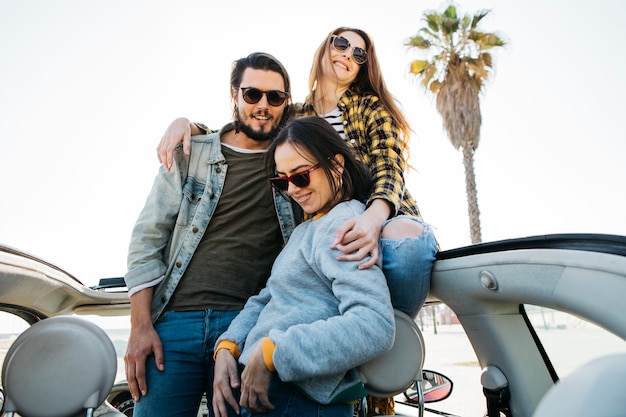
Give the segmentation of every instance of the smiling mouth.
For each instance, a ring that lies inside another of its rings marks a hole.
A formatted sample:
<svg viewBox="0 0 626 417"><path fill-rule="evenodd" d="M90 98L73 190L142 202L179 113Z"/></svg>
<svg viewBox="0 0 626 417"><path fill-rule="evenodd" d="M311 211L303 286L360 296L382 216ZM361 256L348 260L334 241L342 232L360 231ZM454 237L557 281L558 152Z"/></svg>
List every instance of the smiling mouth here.
<svg viewBox="0 0 626 417"><path fill-rule="evenodd" d="M252 118L253 117L256 119L264 120L268 120L271 119L271 118L268 112L264 110L261 110L257 112L252 114Z"/></svg>
<svg viewBox="0 0 626 417"><path fill-rule="evenodd" d="M308 193L298 196L293 196L293 198L296 202L300 204L306 202L308 199L310 195L310 193Z"/></svg>
<svg viewBox="0 0 626 417"><path fill-rule="evenodd" d="M271 120L271 116L266 112L257 112L252 115L252 117L258 120L265 121Z"/></svg>
<svg viewBox="0 0 626 417"><path fill-rule="evenodd" d="M337 66L339 66L345 70L348 71L349 69L348 65L346 64L342 61L335 60L334 63Z"/></svg>

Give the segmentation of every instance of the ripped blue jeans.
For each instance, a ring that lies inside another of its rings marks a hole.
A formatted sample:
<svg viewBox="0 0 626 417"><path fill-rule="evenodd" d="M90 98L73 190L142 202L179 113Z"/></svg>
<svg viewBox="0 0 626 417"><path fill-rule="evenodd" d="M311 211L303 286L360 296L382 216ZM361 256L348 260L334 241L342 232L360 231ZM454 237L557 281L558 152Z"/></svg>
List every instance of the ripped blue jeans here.
<svg viewBox="0 0 626 417"><path fill-rule="evenodd" d="M431 272L438 249L437 242L432 227L419 218L412 216L401 215L386 221L383 227L398 218L407 218L420 223L424 228L423 234L415 238L393 239L381 238L380 244L383 263L383 271L386 277L391 296L392 306L414 318L422 307L429 292Z"/></svg>

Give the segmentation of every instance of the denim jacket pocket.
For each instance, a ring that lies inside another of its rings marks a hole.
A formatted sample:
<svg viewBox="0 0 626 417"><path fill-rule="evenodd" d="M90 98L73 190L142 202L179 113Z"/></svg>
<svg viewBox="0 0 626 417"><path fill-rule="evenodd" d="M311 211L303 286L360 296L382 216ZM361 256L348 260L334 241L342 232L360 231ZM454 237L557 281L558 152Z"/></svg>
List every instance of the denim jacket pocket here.
<svg viewBox="0 0 626 417"><path fill-rule="evenodd" d="M205 188L205 184L200 184L193 178L188 178L183 187L183 197L177 221L177 226L186 226L193 218L200 202Z"/></svg>

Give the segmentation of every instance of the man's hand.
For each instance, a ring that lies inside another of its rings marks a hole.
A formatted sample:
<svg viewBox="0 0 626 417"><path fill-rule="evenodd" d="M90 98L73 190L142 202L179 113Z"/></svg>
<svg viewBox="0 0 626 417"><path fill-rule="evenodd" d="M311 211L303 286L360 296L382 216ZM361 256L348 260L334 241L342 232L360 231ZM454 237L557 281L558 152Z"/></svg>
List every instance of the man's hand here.
<svg viewBox="0 0 626 417"><path fill-rule="evenodd" d="M177 118L168 127L157 148L158 161L163 164L167 171L169 171L173 163L173 157L174 149L181 143L183 143L183 150L186 155L189 155L191 146L191 130L190 121L186 118Z"/></svg>
<svg viewBox="0 0 626 417"><path fill-rule="evenodd" d="M130 308L131 330L128 342L127 349L124 359L126 375L131 395L134 401L139 401L141 397L147 395L148 391L145 374L146 366L146 359L150 354L154 354L155 366L161 371L165 370L163 350L161 341L151 321L150 309L153 292L153 288L151 287L139 291L133 294L130 298Z"/></svg>
<svg viewBox="0 0 626 417"><path fill-rule="evenodd" d="M234 409L237 414L240 414L240 407L232 392L233 389L239 388L240 383L237 366L237 362L228 349L220 349L217 353L215 359L215 363L213 385L213 395L212 406L216 417L228 417L228 413L226 403L227 403Z"/></svg>
<svg viewBox="0 0 626 417"><path fill-rule="evenodd" d="M155 365L161 372L165 369L162 345L158 335L151 323L142 327L132 326L126 353L124 358L126 375L131 395L134 401L138 402L142 396L147 395L148 390L145 373L146 367L146 359L150 354L154 354Z"/></svg>
<svg viewBox="0 0 626 417"><path fill-rule="evenodd" d="M271 379L273 374L267 368L264 361L261 344L259 343L252 352L248 361L242 374L242 384L240 405L252 413L262 413L275 408L269 401L268 393Z"/></svg>

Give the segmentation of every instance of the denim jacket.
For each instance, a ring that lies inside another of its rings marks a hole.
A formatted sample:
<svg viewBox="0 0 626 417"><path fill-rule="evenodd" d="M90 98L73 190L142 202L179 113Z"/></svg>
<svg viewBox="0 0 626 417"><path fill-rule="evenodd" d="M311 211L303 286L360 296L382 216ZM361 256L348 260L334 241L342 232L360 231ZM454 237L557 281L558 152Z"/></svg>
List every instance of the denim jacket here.
<svg viewBox="0 0 626 417"><path fill-rule="evenodd" d="M152 322L156 321L166 307L206 230L218 203L224 184L228 167L221 151L220 133L232 129L232 125L227 125L221 132L192 137L190 156L184 155L181 145L176 149L174 155L174 162L169 172L161 166L145 205L133 229L127 260L128 270L125 276L125 281L129 290L135 287L150 287L152 283L157 283L152 297ZM285 243L298 222L291 202L273 189L275 206L283 239Z"/></svg>

